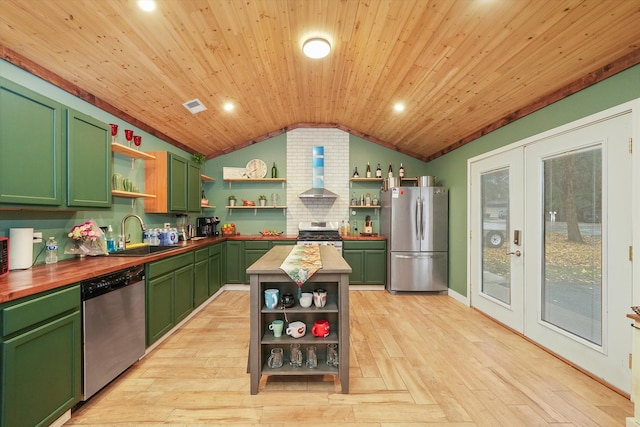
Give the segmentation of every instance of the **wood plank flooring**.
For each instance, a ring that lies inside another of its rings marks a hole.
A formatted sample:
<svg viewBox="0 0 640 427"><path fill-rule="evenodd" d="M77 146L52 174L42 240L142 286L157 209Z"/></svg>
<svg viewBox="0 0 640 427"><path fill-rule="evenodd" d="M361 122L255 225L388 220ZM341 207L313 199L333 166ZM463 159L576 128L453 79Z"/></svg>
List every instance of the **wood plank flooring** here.
<svg viewBox="0 0 640 427"><path fill-rule="evenodd" d="M249 293L244 291L225 291L163 343L90 400L74 410L67 426L186 426L190 425L273 426L300 424L307 426L578 426L625 426L625 418L633 415L633 403L475 311L444 295L391 295L384 291L356 291L350 293L351 339L350 394L341 394L335 377L263 377L258 395L250 395L249 376L246 372L249 335Z"/></svg>

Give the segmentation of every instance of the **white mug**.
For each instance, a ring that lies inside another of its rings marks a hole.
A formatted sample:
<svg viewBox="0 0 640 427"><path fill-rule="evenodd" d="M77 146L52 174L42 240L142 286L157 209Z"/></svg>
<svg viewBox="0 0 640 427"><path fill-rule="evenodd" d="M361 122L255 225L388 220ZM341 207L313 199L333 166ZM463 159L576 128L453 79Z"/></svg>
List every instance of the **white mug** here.
<svg viewBox="0 0 640 427"><path fill-rule="evenodd" d="M306 332L306 324L300 321L290 322L286 330L286 334L291 336L294 338L299 338L304 336Z"/></svg>
<svg viewBox="0 0 640 427"><path fill-rule="evenodd" d="M311 306L313 302L313 294L311 293L302 293L299 301L300 305L304 308L307 308Z"/></svg>

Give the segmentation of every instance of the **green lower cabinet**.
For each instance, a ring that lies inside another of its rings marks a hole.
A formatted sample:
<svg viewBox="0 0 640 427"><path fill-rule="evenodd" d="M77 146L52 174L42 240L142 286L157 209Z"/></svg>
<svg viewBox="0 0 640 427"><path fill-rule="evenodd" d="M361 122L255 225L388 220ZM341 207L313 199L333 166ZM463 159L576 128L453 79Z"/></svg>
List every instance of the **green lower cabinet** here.
<svg viewBox="0 0 640 427"><path fill-rule="evenodd" d="M234 241L226 241L226 283L233 284L239 284L246 283L246 274L244 246L245 241Z"/></svg>
<svg viewBox="0 0 640 427"><path fill-rule="evenodd" d="M225 244L219 243L208 247L208 253L209 257L208 262L209 281L208 286L208 295L210 296L216 293L222 286L224 282L224 276L223 261Z"/></svg>
<svg viewBox="0 0 640 427"><path fill-rule="evenodd" d="M248 240L244 242L245 257L244 261L244 279L243 283L250 283L249 275L246 274L246 270L254 263L260 258L268 252L272 247L272 242L263 240Z"/></svg>
<svg viewBox="0 0 640 427"><path fill-rule="evenodd" d="M209 248L205 248L195 251L194 278L194 306L196 307L203 303L209 296L210 269L209 262Z"/></svg>
<svg viewBox="0 0 640 427"><path fill-rule="evenodd" d="M170 330L193 310L194 304L194 251L145 264L146 282L147 346L151 345Z"/></svg>
<svg viewBox="0 0 640 427"><path fill-rule="evenodd" d="M343 241L343 257L351 267L350 282L351 285L384 285L386 282L386 241Z"/></svg>
<svg viewBox="0 0 640 427"><path fill-rule="evenodd" d="M177 324L185 318L194 310L194 266L190 264L175 271L175 280L174 303L175 317L174 322Z"/></svg>
<svg viewBox="0 0 640 427"><path fill-rule="evenodd" d="M0 306L1 325L2 331L0 339L0 380L1 384L0 401L0 426L47 426L79 402L81 395L81 337L80 290L78 285L38 296L11 302Z"/></svg>

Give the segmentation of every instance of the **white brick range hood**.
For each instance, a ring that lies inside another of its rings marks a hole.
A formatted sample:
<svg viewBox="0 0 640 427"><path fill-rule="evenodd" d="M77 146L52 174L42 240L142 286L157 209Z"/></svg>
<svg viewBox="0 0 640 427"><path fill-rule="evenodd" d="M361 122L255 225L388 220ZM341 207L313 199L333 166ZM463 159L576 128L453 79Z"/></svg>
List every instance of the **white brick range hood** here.
<svg viewBox="0 0 640 427"><path fill-rule="evenodd" d="M300 128L287 132L287 234L297 234L299 222L324 221L335 221L340 222L348 219L349 200L349 134L338 129L330 128ZM310 189L313 183L313 146L324 146L324 188L336 194L337 198L326 198L320 197L300 198L299 195Z"/></svg>

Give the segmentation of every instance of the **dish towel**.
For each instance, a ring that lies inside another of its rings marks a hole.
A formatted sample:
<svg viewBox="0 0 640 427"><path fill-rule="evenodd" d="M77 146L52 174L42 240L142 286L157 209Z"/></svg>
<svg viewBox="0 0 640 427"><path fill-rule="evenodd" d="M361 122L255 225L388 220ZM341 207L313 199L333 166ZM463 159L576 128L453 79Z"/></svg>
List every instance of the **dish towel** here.
<svg viewBox="0 0 640 427"><path fill-rule="evenodd" d="M322 263L320 253L320 246L317 244L311 244L309 245L295 245L280 267L299 287L315 274L318 270L322 268Z"/></svg>

